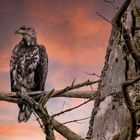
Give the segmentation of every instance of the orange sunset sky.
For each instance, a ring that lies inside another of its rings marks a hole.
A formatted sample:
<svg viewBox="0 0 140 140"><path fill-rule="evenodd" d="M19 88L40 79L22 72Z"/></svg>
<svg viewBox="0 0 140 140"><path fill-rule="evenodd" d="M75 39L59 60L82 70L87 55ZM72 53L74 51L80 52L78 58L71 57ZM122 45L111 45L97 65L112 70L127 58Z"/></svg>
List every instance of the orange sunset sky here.
<svg viewBox="0 0 140 140"><path fill-rule="evenodd" d="M10 91L9 67L9 63L11 52L15 45L18 44L21 38L13 33L14 31L22 25L26 24L34 27L37 33L38 43L45 45L49 58L49 71L46 83L46 90L49 90L53 88L58 89L64 88L66 86L71 84L74 78L76 79L76 83L89 79L95 78L85 74L84 71L91 73L96 72L94 73L100 74L102 68L104 63L104 59L106 47L107 47L111 29L111 25L97 15L96 12L102 13L110 21L115 11L111 5L103 2L105 0L0 0L0 91ZM33 115L29 122L20 124L17 122L18 108L15 104L4 102L0 102L0 140L44 140L44 135L39 126L35 120ZM77 105L83 101L78 99L70 99L60 98L58 99L52 99L47 103L47 107L50 113L55 113L61 111L65 101L64 109ZM91 110L93 106L92 102L80 108L57 118L59 121L64 122L70 120L82 118L90 116ZM85 137L88 127L88 119L81 124L68 124L67 126L74 130L77 133ZM65 139L56 133L57 137L57 140L63 140ZM122 0L117 0L117 5L121 4Z"/></svg>

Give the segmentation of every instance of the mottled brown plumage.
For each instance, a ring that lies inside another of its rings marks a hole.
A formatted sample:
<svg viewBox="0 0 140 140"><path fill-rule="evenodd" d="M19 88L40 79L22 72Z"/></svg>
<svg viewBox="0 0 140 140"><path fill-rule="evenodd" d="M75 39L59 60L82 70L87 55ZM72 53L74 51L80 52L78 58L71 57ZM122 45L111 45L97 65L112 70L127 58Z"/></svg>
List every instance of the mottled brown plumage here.
<svg viewBox="0 0 140 140"><path fill-rule="evenodd" d="M12 54L10 62L10 67L11 87L11 91L16 92L21 92L22 94L22 90L31 91L43 91L45 86L45 84L48 68L48 58L45 47L42 45L37 44L36 39L36 35L35 31L32 27L26 26L25 25L21 27L14 33L22 35L22 39L18 45L17 44L12 53ZM29 107L26 106L25 103L20 102L19 104L20 110L18 120L20 122L25 121L25 122L30 118L31 112L29 108Z"/></svg>

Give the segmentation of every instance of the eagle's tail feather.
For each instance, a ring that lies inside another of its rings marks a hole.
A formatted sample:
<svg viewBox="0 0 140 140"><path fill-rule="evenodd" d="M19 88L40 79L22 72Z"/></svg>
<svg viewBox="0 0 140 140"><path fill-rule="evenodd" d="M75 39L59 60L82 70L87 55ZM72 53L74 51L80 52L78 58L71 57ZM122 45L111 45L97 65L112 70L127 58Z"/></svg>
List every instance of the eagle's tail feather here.
<svg viewBox="0 0 140 140"><path fill-rule="evenodd" d="M18 116L18 122L21 122L19 123L23 122L27 122L30 117L32 113L31 109L28 108L28 106L25 106L25 110L24 111L20 110Z"/></svg>

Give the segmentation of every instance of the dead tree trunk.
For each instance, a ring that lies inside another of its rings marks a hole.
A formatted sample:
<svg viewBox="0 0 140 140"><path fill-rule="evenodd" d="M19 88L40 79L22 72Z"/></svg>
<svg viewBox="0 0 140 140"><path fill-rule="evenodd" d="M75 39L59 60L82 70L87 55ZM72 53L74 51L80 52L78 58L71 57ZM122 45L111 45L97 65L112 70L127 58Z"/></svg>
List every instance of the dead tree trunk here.
<svg viewBox="0 0 140 140"><path fill-rule="evenodd" d="M134 49L137 53L140 51L138 47L133 49L133 51L128 47L129 43L127 39L132 43L130 39L132 39L138 44L140 36L139 35L140 16L139 11L135 4L135 0L125 0L124 4L120 8L114 17L112 24L112 29L108 47L106 53L105 62L101 77L102 81L99 85L99 98L95 102L90 122L89 130L87 135L87 139L100 140L127 140L129 136L129 132L131 128L131 117L123 97L122 90L122 84L129 79L133 79L135 77L139 74L139 65L137 57L133 54L135 54ZM136 92L137 94L140 89L139 86L139 82L127 88L127 90L133 101ZM119 18L121 18L121 23L122 21L126 30L129 34L130 38L126 38L126 36L124 31L119 24L120 24Z"/></svg>

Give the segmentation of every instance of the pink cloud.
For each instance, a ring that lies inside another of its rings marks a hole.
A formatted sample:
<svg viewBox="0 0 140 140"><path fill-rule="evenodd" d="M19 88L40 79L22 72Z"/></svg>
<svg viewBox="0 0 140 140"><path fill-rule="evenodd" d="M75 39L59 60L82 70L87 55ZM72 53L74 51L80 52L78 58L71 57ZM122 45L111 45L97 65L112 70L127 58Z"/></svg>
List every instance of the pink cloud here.
<svg viewBox="0 0 140 140"><path fill-rule="evenodd" d="M44 133L41 130L38 125L39 124L32 123L32 124L30 123L26 124L28 123L23 124L16 123L12 124L0 124L0 136L2 136L8 139L9 139L10 136L10 139L14 139L12 138L17 139L15 138L22 140L26 140L24 139L28 140L39 139L44 139L45 137Z"/></svg>

